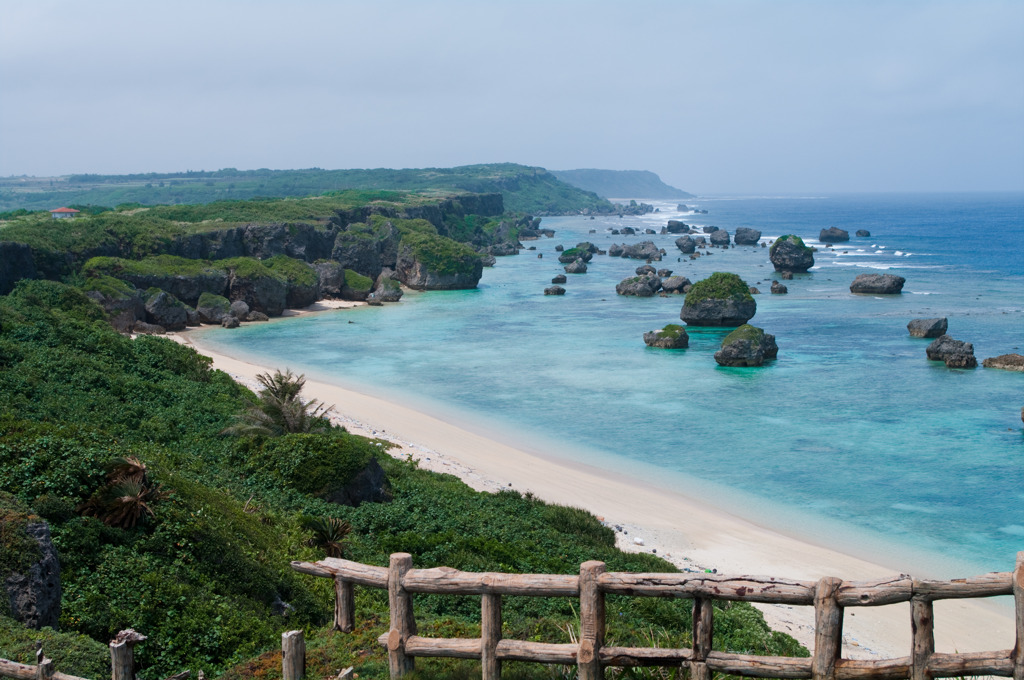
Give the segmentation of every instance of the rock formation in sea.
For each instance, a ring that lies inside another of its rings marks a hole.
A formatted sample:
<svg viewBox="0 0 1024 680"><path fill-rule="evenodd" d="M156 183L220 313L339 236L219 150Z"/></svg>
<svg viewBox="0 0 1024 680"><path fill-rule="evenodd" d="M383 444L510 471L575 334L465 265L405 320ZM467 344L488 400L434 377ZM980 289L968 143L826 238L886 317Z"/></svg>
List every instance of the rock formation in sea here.
<svg viewBox="0 0 1024 680"><path fill-rule="evenodd" d="M720 229L718 229L710 233L709 239L712 246L728 246L730 243L730 235L728 231Z"/></svg>
<svg viewBox="0 0 1024 680"><path fill-rule="evenodd" d="M993 368L1013 371L1024 372L1024 355L1016 353L1012 353L984 359L982 363L985 368Z"/></svg>
<svg viewBox="0 0 1024 680"><path fill-rule="evenodd" d="M772 280L770 288L770 292L773 294L788 294L788 287L776 280Z"/></svg>
<svg viewBox="0 0 1024 680"><path fill-rule="evenodd" d="M851 284L850 289L851 293L864 294L900 294L905 283L905 278L900 276L889 274L882 274L868 273L858 275Z"/></svg>
<svg viewBox="0 0 1024 680"><path fill-rule="evenodd" d="M588 264L581 258L579 258L564 266L565 272L569 274L579 274L586 273L588 269Z"/></svg>
<svg viewBox="0 0 1024 680"><path fill-rule="evenodd" d="M912 337L927 338L936 338L946 334L948 327L948 319L944 317L942 318L926 318L914 319L909 322L907 326L909 333Z"/></svg>
<svg viewBox="0 0 1024 680"><path fill-rule="evenodd" d="M734 241L735 245L757 245L761 237L761 231L746 227L739 227L735 230Z"/></svg>
<svg viewBox="0 0 1024 680"><path fill-rule="evenodd" d="M715 353L714 358L719 365L733 367L742 367L761 366L766 360L775 359L779 351L774 336L766 333L760 328L747 324L740 326L722 340L721 349Z"/></svg>
<svg viewBox="0 0 1024 680"><path fill-rule="evenodd" d="M870 237L871 235L870 231L863 229L859 229L861 230L857 230L855 235L858 237Z"/></svg>
<svg viewBox="0 0 1024 680"><path fill-rule="evenodd" d="M938 361L943 361L948 368L975 368L977 364L972 344L957 340L947 335L942 335L931 343L926 349L926 354L929 360Z"/></svg>
<svg viewBox="0 0 1024 680"><path fill-rule="evenodd" d="M669 276L662 279L662 290L669 294L682 294L686 292L687 287L692 286L692 282L688 278L681 276Z"/></svg>
<svg viewBox="0 0 1024 680"><path fill-rule="evenodd" d="M656 268L648 264L638 266L635 270L635 274L639 276L650 274L657 274Z"/></svg>
<svg viewBox="0 0 1024 680"><path fill-rule="evenodd" d="M563 284L567 282L567 277L563 274L559 274L552 278L551 283L556 284Z"/></svg>
<svg viewBox="0 0 1024 680"><path fill-rule="evenodd" d="M694 252L696 248L696 241L691 236L687 235L679 238L674 242L683 254L690 254Z"/></svg>
<svg viewBox="0 0 1024 680"><path fill-rule="evenodd" d="M652 274L648 274L640 276L636 276L625 279L616 285L616 293L625 296L650 297L655 295L661 288L662 283L660 278Z"/></svg>
<svg viewBox="0 0 1024 680"><path fill-rule="evenodd" d="M563 286L554 285L544 289L544 295L553 295L557 296L564 295L566 290Z"/></svg>
<svg viewBox="0 0 1024 680"><path fill-rule="evenodd" d="M748 285L736 274L717 272L709 277L694 284L686 295L680 318L689 325L700 326L739 326L745 323L756 314L756 303L750 293Z"/></svg>
<svg viewBox="0 0 1024 680"><path fill-rule="evenodd" d="M667 223L666 232L672 234L684 234L689 233L690 229L688 225L681 221L675 220L669 220Z"/></svg>
<svg viewBox="0 0 1024 680"><path fill-rule="evenodd" d="M669 324L659 330L644 332L643 339L646 345L651 347L669 349L682 349L688 347L689 336L683 326L675 324Z"/></svg>
<svg viewBox="0 0 1024 680"><path fill-rule="evenodd" d="M769 257L776 271L783 272L805 272L814 265L813 251L805 245L802 239L795 235L784 235L775 240L769 251Z"/></svg>
<svg viewBox="0 0 1024 680"><path fill-rule="evenodd" d="M613 244L609 249L609 255L614 256L617 250L619 257L652 261L660 261L662 258L662 254L659 248L651 241L644 241L636 244L618 246L618 244Z"/></svg>
<svg viewBox="0 0 1024 680"><path fill-rule="evenodd" d="M824 243L833 243L849 241L849 232L835 227L829 227L829 228L821 230L819 234L819 240Z"/></svg>

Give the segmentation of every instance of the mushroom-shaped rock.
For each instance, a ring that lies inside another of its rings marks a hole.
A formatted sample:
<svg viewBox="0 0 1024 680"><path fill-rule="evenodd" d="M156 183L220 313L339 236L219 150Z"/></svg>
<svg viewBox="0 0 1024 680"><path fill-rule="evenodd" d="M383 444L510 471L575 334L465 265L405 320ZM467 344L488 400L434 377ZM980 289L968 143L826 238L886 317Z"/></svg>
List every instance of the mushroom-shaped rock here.
<svg viewBox="0 0 1024 680"><path fill-rule="evenodd" d="M585 261L581 258L579 258L564 267L565 272L571 274L581 274L587 272L588 267Z"/></svg>
<svg viewBox="0 0 1024 680"><path fill-rule="evenodd" d="M906 281L904 277L888 274L859 274L850 285L850 290L853 293L866 294L900 294Z"/></svg>
<svg viewBox="0 0 1024 680"><path fill-rule="evenodd" d="M770 292L773 294L787 294L789 289L785 285L780 283L779 281L773 280L770 287Z"/></svg>
<svg viewBox="0 0 1024 680"><path fill-rule="evenodd" d="M730 273L716 272L708 278L693 284L686 296L680 317L686 324L697 326L739 326L745 323L756 314L756 303L750 293L748 285L737 275Z"/></svg>
<svg viewBox="0 0 1024 680"><path fill-rule="evenodd" d="M801 238L795 235L785 235L778 238L772 245L769 251L769 257L776 271L785 272L805 272L814 265L813 251L805 245Z"/></svg>
<svg viewBox="0 0 1024 680"><path fill-rule="evenodd" d="M986 358L983 362L984 368L994 368L1006 370L1024 372L1024 355L1013 353L990 358Z"/></svg>
<svg viewBox="0 0 1024 680"><path fill-rule="evenodd" d="M721 349L715 353L714 357L717 363L722 366L739 367L760 366L767 360L776 358L778 349L774 336L766 333L760 328L747 324L743 324L724 338L721 344Z"/></svg>
<svg viewBox="0 0 1024 680"><path fill-rule="evenodd" d="M644 333L643 338L646 345L651 347L669 349L682 349L688 347L689 336L683 326L675 324L668 324L664 328Z"/></svg>
<svg viewBox="0 0 1024 680"><path fill-rule="evenodd" d="M635 271L636 275L640 276L648 274L656 274L657 270L651 265L645 264L636 268Z"/></svg>
<svg viewBox="0 0 1024 680"><path fill-rule="evenodd" d="M909 333L912 337L927 338L936 338L945 334L948 327L948 322L947 318L930 318L926 319L914 319L909 322L907 326Z"/></svg>
<svg viewBox="0 0 1024 680"><path fill-rule="evenodd" d="M978 365L974 354L973 344L957 340L947 335L942 335L931 343L926 350L926 354L929 360L938 361L943 361L947 367L956 368L973 368Z"/></svg>
<svg viewBox="0 0 1024 680"><path fill-rule="evenodd" d="M557 285L553 285L544 289L544 295L565 295L566 289L562 287Z"/></svg>
<svg viewBox="0 0 1024 680"><path fill-rule="evenodd" d="M662 283L660 278L655 275L647 275L637 276L625 279L616 285L616 293L625 296L650 297L654 296L661 287Z"/></svg>
<svg viewBox="0 0 1024 680"><path fill-rule="evenodd" d="M849 241L849 232L832 226L827 229L821 229L819 236L819 240L825 243L832 243Z"/></svg>
<svg viewBox="0 0 1024 680"><path fill-rule="evenodd" d="M735 230L734 239L734 243L737 245L757 245L759 240L761 237L761 231L745 227L739 227Z"/></svg>
<svg viewBox="0 0 1024 680"><path fill-rule="evenodd" d="M692 286L692 284L688 278L681 276L670 276L662 279L662 288L666 293L673 294L680 294L685 293L688 286Z"/></svg>
<svg viewBox="0 0 1024 680"><path fill-rule="evenodd" d="M567 282L567 277L563 274L559 274L552 278L551 283L556 284L563 284Z"/></svg>
<svg viewBox="0 0 1024 680"><path fill-rule="evenodd" d="M870 237L871 235L870 231L868 230L860 229L862 230L857 230L855 235L858 237Z"/></svg>
<svg viewBox="0 0 1024 680"><path fill-rule="evenodd" d="M675 243L682 253L687 254L693 253L696 247L696 243L694 239L688 235L678 238Z"/></svg>
<svg viewBox="0 0 1024 680"><path fill-rule="evenodd" d="M727 231L719 229L712 232L709 237L710 243L716 246L726 246L730 244L730 235Z"/></svg>

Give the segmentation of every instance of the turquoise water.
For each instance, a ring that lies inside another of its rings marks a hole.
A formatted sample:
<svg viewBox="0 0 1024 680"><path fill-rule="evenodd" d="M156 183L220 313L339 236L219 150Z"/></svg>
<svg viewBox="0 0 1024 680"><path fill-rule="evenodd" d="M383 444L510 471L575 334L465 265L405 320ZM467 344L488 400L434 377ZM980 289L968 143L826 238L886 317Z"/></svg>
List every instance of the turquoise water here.
<svg viewBox="0 0 1024 680"><path fill-rule="evenodd" d="M409 402L429 411L474 419L518 442L684 491L750 519L915 573L948 576L1012 568L1017 550L1024 550L1024 442L1019 411L1024 404L1024 374L987 369L953 371L925 359L926 340L909 338L905 324L915 317L947 316L950 336L974 343L978 358L1024 350L1024 194L992 195L691 199L708 215L678 215L674 202L657 202L662 212L640 218L546 218L543 226L557 230L555 238L527 243L538 249L498 260L475 291L408 293L400 304L338 312L227 331L211 330L205 339L221 349ZM763 368L723 369L712 358L725 331L692 329L689 350L646 349L642 333L678 321L682 298L625 298L615 295L614 285L642 262L596 255L587 274L570 276L565 297L542 296L552 276L562 271L554 247L591 239L600 247L651 238L670 254L658 265L696 281L715 271L732 271L763 291L753 323L777 335L779 360ZM677 262L676 235L610 236L610 227L659 228L672 218L734 230L738 225L761 229L765 238L793 232L813 244L821 227L870 230L872 235L816 254L817 267L787 283L788 296L767 293L774 274L765 248L713 249L713 256ZM884 270L907 277L903 295L884 297L850 295L848 285L858 273Z"/></svg>

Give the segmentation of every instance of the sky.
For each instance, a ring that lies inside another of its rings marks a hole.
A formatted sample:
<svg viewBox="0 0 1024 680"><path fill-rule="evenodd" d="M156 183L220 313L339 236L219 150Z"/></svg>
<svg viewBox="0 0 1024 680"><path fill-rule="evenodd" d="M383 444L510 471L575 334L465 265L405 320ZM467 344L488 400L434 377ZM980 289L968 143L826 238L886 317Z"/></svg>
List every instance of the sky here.
<svg viewBox="0 0 1024 680"><path fill-rule="evenodd" d="M206 0L147 1L5 0L0 8L0 176L267 168L445 167L486 162L514 162L553 169L592 168L652 170L673 186L699 194L744 193L1024 190L1024 1L898 1L578 1Z"/></svg>

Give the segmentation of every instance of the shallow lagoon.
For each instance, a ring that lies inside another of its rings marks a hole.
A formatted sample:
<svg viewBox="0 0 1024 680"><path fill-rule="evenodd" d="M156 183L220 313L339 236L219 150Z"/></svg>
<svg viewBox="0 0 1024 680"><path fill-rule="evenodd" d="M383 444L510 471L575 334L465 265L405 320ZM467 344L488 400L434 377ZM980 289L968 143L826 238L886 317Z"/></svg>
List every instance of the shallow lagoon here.
<svg viewBox="0 0 1024 680"><path fill-rule="evenodd" d="M948 576L1012 568L1016 551L1024 548L1024 444L1019 413L1024 403L1024 375L994 370L955 371L925 359L926 340L909 338L905 324L914 317L948 316L951 336L973 342L979 359L1024 349L1024 195L1002 195L691 199L708 215L678 214L674 202L657 202L661 212L638 218L546 218L543 226L557 230L555 238L526 243L538 249L499 259L475 291L408 293L400 304L344 311L208 334L206 340L227 352L261 358L365 391L399 399L451 419L470 422L525 446L627 473L683 492L770 526L921 575ZM639 299L616 296L613 286L643 262L597 255L586 274L570 276L562 298L541 295L561 268L554 247L589 239L600 246L651 239L669 253L658 265L696 281L715 271L733 271L762 291L753 323L777 335L779 360L760 369L722 369L711 358L725 331L696 329L686 350L655 350L643 346L642 333L677 321L683 297ZM669 218L722 227L753 226L769 237L795 232L813 245L820 228L868 229L873 234L816 254L817 267L787 283L789 295L767 294L773 274L766 249L742 246L690 261L673 246L676 235L612 236L606 230L626 226L659 230ZM902 296L852 296L847 287L857 273L885 270L908 278Z"/></svg>

